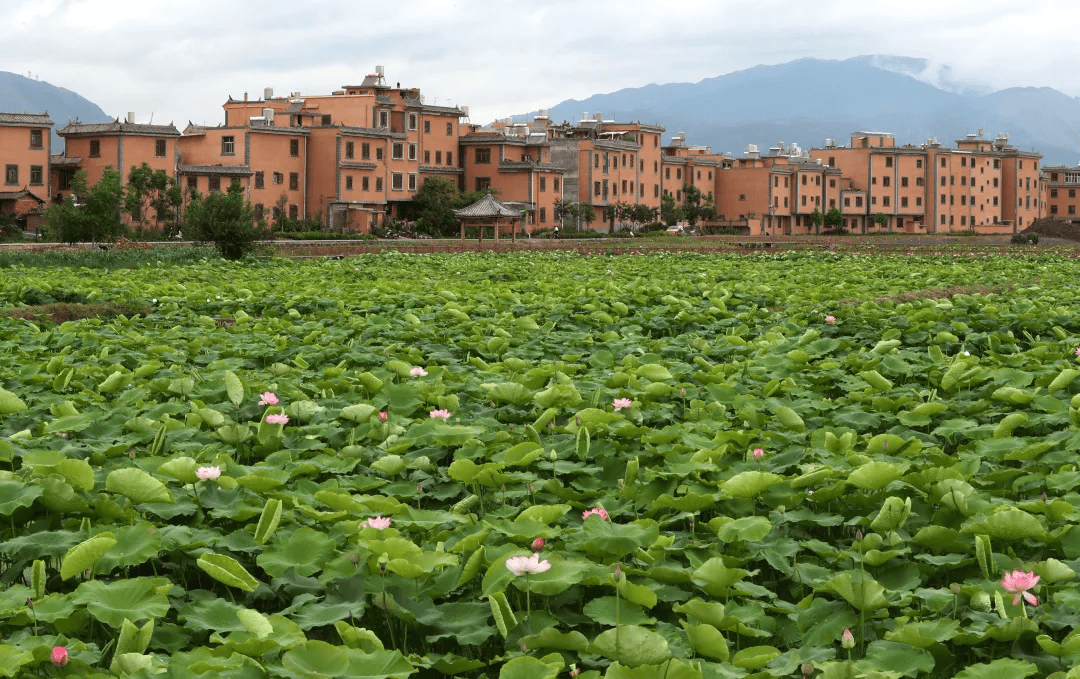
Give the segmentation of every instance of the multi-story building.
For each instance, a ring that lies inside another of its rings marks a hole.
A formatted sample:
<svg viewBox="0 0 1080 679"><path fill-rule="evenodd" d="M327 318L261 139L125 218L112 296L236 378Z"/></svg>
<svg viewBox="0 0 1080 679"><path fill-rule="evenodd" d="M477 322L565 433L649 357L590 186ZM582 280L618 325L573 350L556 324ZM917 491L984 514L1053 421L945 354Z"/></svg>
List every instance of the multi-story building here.
<svg viewBox="0 0 1080 679"><path fill-rule="evenodd" d="M275 127L264 125L207 127L190 124L179 141L178 179L185 193L223 191L234 181L240 182L259 219L275 219L283 215L291 219L306 219L306 172L310 129L305 127Z"/></svg>
<svg viewBox="0 0 1080 679"><path fill-rule="evenodd" d="M684 186L689 185L698 188L703 196L715 194L715 176L724 159L722 155L712 153L708 146L689 146L685 143L686 139L685 134L681 132L672 137L670 144L661 148L661 194L671 194L677 203L683 202Z"/></svg>
<svg viewBox="0 0 1080 679"><path fill-rule="evenodd" d="M469 191L493 190L502 202L512 202L526 213L526 229L537 228L542 229L554 226L557 207L563 196L563 168L552 163L552 144L547 134L548 118L543 113L529 124L501 121L488 128L473 127L459 138L460 156L464 171L464 190Z"/></svg>
<svg viewBox="0 0 1080 679"><path fill-rule="evenodd" d="M1073 167L1062 165L1057 166L1044 166L1042 171L1046 178L1047 196L1047 209L1044 216L1065 221L1072 222L1080 220L1080 166Z"/></svg>
<svg viewBox="0 0 1080 679"><path fill-rule="evenodd" d="M0 166L4 167L3 184L0 188L0 212L10 214L25 227L40 216L42 208L50 198L52 186L49 174L49 164L51 140L51 129L54 123L47 113L38 114L20 113L0 113Z"/></svg>
<svg viewBox="0 0 1080 679"><path fill-rule="evenodd" d="M310 130L306 172L299 190L305 197L306 215L320 217L327 228L367 230L384 216L399 217L401 203L412 200L427 177L448 177L461 186L463 171L457 163L460 119L468 116L468 108L430 105L416 88L392 87L386 83L380 66L376 72L367 76L360 85L348 85L328 95L305 96L295 92L286 97L275 97L268 87L261 100L229 99L225 104L226 126L306 128Z"/></svg>
<svg viewBox="0 0 1080 679"><path fill-rule="evenodd" d="M76 172L83 169L86 173L88 186L92 186L100 180L106 168L110 167L120 172L122 184L126 184L131 170L145 163L154 171L160 171L175 179L177 165L179 132L172 124L160 125L134 122L134 114L130 113L125 121L116 120L108 123L82 123L77 120L70 122L56 133L64 139L65 147L63 154L51 157L50 174L55 184L58 199L70 195L71 189L70 182ZM166 215L158 215L155 219L162 220Z"/></svg>
<svg viewBox="0 0 1080 679"><path fill-rule="evenodd" d="M635 205L643 204L658 210L661 203L662 184L661 165L661 137L665 128L641 123L619 123L603 120L602 114L596 112L591 119L588 115L576 124L566 123L548 126L548 136L552 145L552 162L564 171L563 198L568 201L591 205L599 228L613 228L606 208L621 203Z"/></svg>

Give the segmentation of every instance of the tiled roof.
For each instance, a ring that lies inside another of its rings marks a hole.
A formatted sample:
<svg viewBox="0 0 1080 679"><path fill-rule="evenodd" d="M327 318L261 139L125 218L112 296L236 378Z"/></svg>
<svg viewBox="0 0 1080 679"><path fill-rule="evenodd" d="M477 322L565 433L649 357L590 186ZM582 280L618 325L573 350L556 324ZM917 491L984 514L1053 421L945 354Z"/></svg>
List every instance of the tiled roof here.
<svg viewBox="0 0 1080 679"><path fill-rule="evenodd" d="M477 202L462 209L454 210L454 214L459 218L504 217L516 217L520 218L520 212L516 211L497 199L491 194L487 194Z"/></svg>
<svg viewBox="0 0 1080 679"><path fill-rule="evenodd" d="M249 176L253 174L248 165L235 166L217 165L180 165L178 169L180 174L191 175L214 175L237 176Z"/></svg>
<svg viewBox="0 0 1080 679"><path fill-rule="evenodd" d="M464 170L460 168L451 166L434 166L422 165L418 168L421 173L434 174L454 174L456 175L463 174Z"/></svg>
<svg viewBox="0 0 1080 679"><path fill-rule="evenodd" d="M550 163L530 161L518 161L502 160L499 165L499 171L505 171L526 170L524 169L557 172L565 172L564 168L558 166Z"/></svg>
<svg viewBox="0 0 1080 679"><path fill-rule="evenodd" d="M390 131L389 128L374 128L351 126L341 126L342 133L351 135L372 137L389 138L399 138L403 139L408 136L404 133L395 133Z"/></svg>
<svg viewBox="0 0 1080 679"><path fill-rule="evenodd" d="M53 167L69 168L78 167L81 161L81 157L69 157L63 154L50 156L50 166Z"/></svg>
<svg viewBox="0 0 1080 679"><path fill-rule="evenodd" d="M54 125L54 122L47 113L36 114L26 113L0 113L0 125L21 125L50 126Z"/></svg>
<svg viewBox="0 0 1080 679"><path fill-rule="evenodd" d="M8 192L0 192L0 201L15 200L25 196L29 196L42 203L46 202L44 200L36 195L28 189L23 189L23 190Z"/></svg>
<svg viewBox="0 0 1080 679"><path fill-rule="evenodd" d="M179 137L180 133L173 124L159 125L121 122L115 119L113 122L101 123L83 123L75 121L70 122L56 133L63 137L78 135L109 135L130 134L156 136L174 136Z"/></svg>
<svg viewBox="0 0 1080 679"><path fill-rule="evenodd" d="M353 161L341 161L341 167L349 169L377 169L377 164L373 162Z"/></svg>

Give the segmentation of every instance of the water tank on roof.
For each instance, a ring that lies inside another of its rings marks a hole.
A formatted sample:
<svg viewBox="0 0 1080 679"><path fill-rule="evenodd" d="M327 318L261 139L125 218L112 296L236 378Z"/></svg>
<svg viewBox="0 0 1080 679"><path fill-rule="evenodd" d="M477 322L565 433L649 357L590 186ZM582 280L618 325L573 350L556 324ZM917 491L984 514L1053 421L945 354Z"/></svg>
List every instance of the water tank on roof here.
<svg viewBox="0 0 1080 679"><path fill-rule="evenodd" d="M269 100L273 98L273 88L267 86L264 90L264 100Z"/></svg>
<svg viewBox="0 0 1080 679"><path fill-rule="evenodd" d="M130 110L127 114L126 122L129 123L135 123L135 112L131 111Z"/></svg>
<svg viewBox="0 0 1080 679"><path fill-rule="evenodd" d="M375 73L380 77L384 77L384 66L382 65L376 65L375 69Z"/></svg>

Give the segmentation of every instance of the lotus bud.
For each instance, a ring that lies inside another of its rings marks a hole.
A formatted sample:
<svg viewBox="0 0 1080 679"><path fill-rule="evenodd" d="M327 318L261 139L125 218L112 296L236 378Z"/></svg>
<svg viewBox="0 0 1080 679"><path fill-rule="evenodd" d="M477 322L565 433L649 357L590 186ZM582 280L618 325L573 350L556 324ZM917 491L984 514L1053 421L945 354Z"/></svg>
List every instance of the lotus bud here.
<svg viewBox="0 0 1080 679"><path fill-rule="evenodd" d="M417 494L422 494L423 492L423 483L418 481L417 486Z"/></svg>
<svg viewBox="0 0 1080 679"><path fill-rule="evenodd" d="M855 644L855 640L853 635L849 628L845 628L842 635L841 639L841 643L842 647L846 649L850 649L854 648Z"/></svg>
<svg viewBox="0 0 1080 679"><path fill-rule="evenodd" d="M532 483L531 482L526 484L527 490L531 495L534 491L534 487Z"/></svg>
<svg viewBox="0 0 1080 679"><path fill-rule="evenodd" d="M581 422L579 417L575 416L575 424L576 426L580 426Z"/></svg>
<svg viewBox="0 0 1080 679"><path fill-rule="evenodd" d="M887 441L883 441L883 451L887 451L888 449L888 441L886 440Z"/></svg>
<svg viewBox="0 0 1080 679"><path fill-rule="evenodd" d="M857 529L855 536L856 540L861 542L863 540L864 536L861 530L862 529Z"/></svg>
<svg viewBox="0 0 1080 679"><path fill-rule="evenodd" d="M527 647L525 643L523 642L521 643L520 644L520 648L523 653L527 651Z"/></svg>
<svg viewBox="0 0 1080 679"><path fill-rule="evenodd" d="M386 553L384 553L378 558L378 563L381 575L385 575L387 569L388 557Z"/></svg>
<svg viewBox="0 0 1080 679"><path fill-rule="evenodd" d="M804 675L810 675L814 670L814 666L812 662L806 662L801 665L800 669Z"/></svg>
<svg viewBox="0 0 1080 679"><path fill-rule="evenodd" d="M558 458L558 454L557 453L553 448L549 453L548 457L551 462L555 462Z"/></svg>
<svg viewBox="0 0 1080 679"><path fill-rule="evenodd" d="M69 661L69 656L66 647L62 646L54 646L50 654L50 659L53 665L59 667L65 666Z"/></svg>
<svg viewBox="0 0 1080 679"><path fill-rule="evenodd" d="M615 582L618 583L623 580L623 574L620 563L616 563L614 567L614 572L613 577Z"/></svg>
<svg viewBox="0 0 1080 679"><path fill-rule="evenodd" d="M548 425L549 430L553 430L555 426L554 421L550 421L549 420Z"/></svg>
<svg viewBox="0 0 1080 679"><path fill-rule="evenodd" d="M388 413L385 411L380 411L378 414L378 418L380 422L387 422L388 418Z"/></svg>
<svg viewBox="0 0 1080 679"><path fill-rule="evenodd" d="M542 537L537 537L531 544L531 549L535 552L540 552L544 548L545 544L545 539Z"/></svg>
<svg viewBox="0 0 1080 679"><path fill-rule="evenodd" d="M951 583L950 588L951 592L955 595L959 594L961 590L961 587L959 583Z"/></svg>
<svg viewBox="0 0 1080 679"><path fill-rule="evenodd" d="M25 605L29 608L33 608L33 603L32 599L28 597L25 602Z"/></svg>
<svg viewBox="0 0 1080 679"><path fill-rule="evenodd" d="M1047 501L1047 495L1045 491L1043 491L1041 495L1041 498L1044 503Z"/></svg>
<svg viewBox="0 0 1080 679"><path fill-rule="evenodd" d="M354 566L359 564L359 558L358 554L354 553L349 555L349 560Z"/></svg>

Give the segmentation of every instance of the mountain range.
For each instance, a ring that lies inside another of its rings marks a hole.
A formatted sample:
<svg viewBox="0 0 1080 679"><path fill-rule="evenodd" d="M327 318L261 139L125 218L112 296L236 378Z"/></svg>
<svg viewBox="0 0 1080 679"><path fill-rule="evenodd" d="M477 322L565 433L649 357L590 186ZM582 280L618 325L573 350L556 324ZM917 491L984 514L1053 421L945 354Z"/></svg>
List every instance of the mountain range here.
<svg viewBox="0 0 1080 679"><path fill-rule="evenodd" d="M113 120L100 107L71 90L9 72L0 71L0 112L13 113L48 113L54 122L52 147L53 153L58 153L64 148L62 139L54 132L66 125L71 119L78 118L83 122L103 122Z"/></svg>
<svg viewBox="0 0 1080 679"><path fill-rule="evenodd" d="M949 69L922 59L884 55L865 55L840 61L808 58L777 65L755 67L691 83L653 84L562 102L548 110L551 121L576 121L600 111L605 119L659 124L667 129L665 138L685 131L687 144L709 146L715 152L743 153L749 143L768 149L780 140L807 148L823 146L827 137L847 145L851 132L874 130L894 133L898 145L923 143L933 136L946 146L982 129L990 139L1000 132L1009 133L1010 143L1024 150L1034 149L1044 155L1044 164L1075 164L1080 158L1080 99L1046 87L1021 87L996 90L986 85L955 81Z"/></svg>

